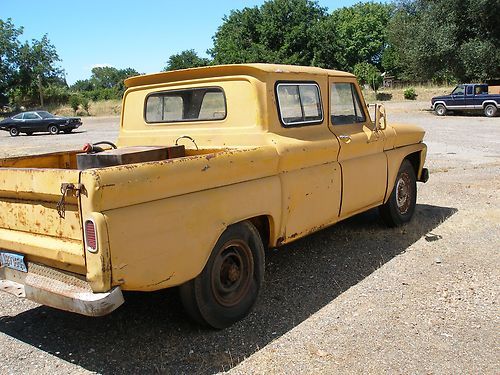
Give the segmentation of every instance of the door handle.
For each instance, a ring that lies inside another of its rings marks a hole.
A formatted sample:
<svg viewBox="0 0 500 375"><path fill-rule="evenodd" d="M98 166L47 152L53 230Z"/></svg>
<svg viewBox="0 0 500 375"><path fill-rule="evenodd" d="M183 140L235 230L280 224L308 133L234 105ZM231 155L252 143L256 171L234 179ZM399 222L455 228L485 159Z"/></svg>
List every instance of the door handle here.
<svg viewBox="0 0 500 375"><path fill-rule="evenodd" d="M346 143L350 143L352 139L351 138L349 135L339 135L338 138L342 141Z"/></svg>

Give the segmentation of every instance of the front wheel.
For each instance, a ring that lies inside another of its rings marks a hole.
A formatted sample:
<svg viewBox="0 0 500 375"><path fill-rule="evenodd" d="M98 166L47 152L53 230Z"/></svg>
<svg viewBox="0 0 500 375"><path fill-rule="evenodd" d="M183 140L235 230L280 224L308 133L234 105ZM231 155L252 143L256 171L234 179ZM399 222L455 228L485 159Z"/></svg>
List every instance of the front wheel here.
<svg viewBox="0 0 500 375"><path fill-rule="evenodd" d="M411 163L406 158L401 165L397 176L393 190L387 202L378 208L382 218L388 227L396 227L401 225L410 221L414 213L416 205L417 190L416 189L416 176L415 171Z"/></svg>
<svg viewBox="0 0 500 375"><path fill-rule="evenodd" d="M13 137L15 137L19 135L19 130L15 127L11 127L9 130L9 134Z"/></svg>
<svg viewBox="0 0 500 375"><path fill-rule="evenodd" d="M64 133L67 134L71 133L73 129L66 129L65 128Z"/></svg>
<svg viewBox="0 0 500 375"><path fill-rule="evenodd" d="M48 128L48 130L51 135L55 135L59 133L59 130L57 126L55 125L50 125Z"/></svg>
<svg viewBox="0 0 500 375"><path fill-rule="evenodd" d="M439 116L445 116L447 114L447 110L445 106L442 104L437 104L435 108L435 113Z"/></svg>
<svg viewBox="0 0 500 375"><path fill-rule="evenodd" d="M217 329L223 329L235 323L248 315L256 301L263 281L265 264L264 259L264 247L258 231L252 223L246 221L230 226L225 230L217 242L201 274L194 279L180 286L179 291L185 309L194 320L201 324L210 326Z"/></svg>
<svg viewBox="0 0 500 375"><path fill-rule="evenodd" d="M496 106L492 104L489 104L485 106L484 111L485 116L490 117L495 117L497 113L497 108Z"/></svg>

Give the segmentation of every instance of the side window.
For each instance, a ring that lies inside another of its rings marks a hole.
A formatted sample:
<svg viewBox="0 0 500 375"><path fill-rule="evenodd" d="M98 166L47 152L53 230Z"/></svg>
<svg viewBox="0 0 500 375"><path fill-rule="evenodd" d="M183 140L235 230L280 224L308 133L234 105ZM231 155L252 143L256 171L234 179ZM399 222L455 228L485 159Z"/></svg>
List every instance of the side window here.
<svg viewBox="0 0 500 375"><path fill-rule="evenodd" d="M466 95L473 95L473 86L467 86L466 91Z"/></svg>
<svg viewBox="0 0 500 375"><path fill-rule="evenodd" d="M343 125L348 124L361 123L366 121L366 117L361 105L361 101L353 83L334 83L331 85L330 108L331 121L333 125Z"/></svg>
<svg viewBox="0 0 500 375"><path fill-rule="evenodd" d="M25 113L23 118L26 119L32 120L34 119L38 119L40 118L36 113L30 112L29 113Z"/></svg>
<svg viewBox="0 0 500 375"><path fill-rule="evenodd" d="M314 83L278 83L276 90L279 114L283 126L287 127L318 124L323 121L323 114L319 86Z"/></svg>
<svg viewBox="0 0 500 375"><path fill-rule="evenodd" d="M175 122L198 121L221 120L226 117L226 102L224 93L222 89L217 87L211 87L209 88L197 88L168 91L149 95L146 100L145 111L145 119L147 123L164 123Z"/></svg>
<svg viewBox="0 0 500 375"><path fill-rule="evenodd" d="M23 116L22 112L21 114L16 115L11 118L18 120L21 120Z"/></svg>

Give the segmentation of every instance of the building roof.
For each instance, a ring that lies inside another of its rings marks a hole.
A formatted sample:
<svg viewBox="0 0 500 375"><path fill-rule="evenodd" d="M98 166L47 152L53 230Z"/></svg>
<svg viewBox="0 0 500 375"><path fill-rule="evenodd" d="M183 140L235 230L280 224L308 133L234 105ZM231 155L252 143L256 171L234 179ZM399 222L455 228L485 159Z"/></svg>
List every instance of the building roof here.
<svg viewBox="0 0 500 375"><path fill-rule="evenodd" d="M177 70L131 77L125 80L125 85L130 88L138 86L171 82L194 79L240 75L250 75L250 76L273 73L284 74L295 74L304 73L312 75L354 77L352 74L341 71L325 69L316 67L288 65L255 63L257 64L240 64L220 65Z"/></svg>

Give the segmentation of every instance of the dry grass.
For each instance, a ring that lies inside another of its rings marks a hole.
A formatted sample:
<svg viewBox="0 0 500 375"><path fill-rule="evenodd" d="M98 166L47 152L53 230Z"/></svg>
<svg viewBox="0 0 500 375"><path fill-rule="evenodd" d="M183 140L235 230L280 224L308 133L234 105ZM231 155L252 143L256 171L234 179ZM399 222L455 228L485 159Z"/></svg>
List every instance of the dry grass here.
<svg viewBox="0 0 500 375"><path fill-rule="evenodd" d="M432 86L417 85L413 86L409 86L404 88L390 89L380 89L378 92L378 98L375 97L375 93L370 89L366 90L362 90L366 101L372 103L378 101L405 101L404 92L407 88L412 87L414 88L418 96L417 96L416 100L423 101L430 101L432 97L440 95L445 95L449 94L453 90L454 86Z"/></svg>
<svg viewBox="0 0 500 375"><path fill-rule="evenodd" d="M89 113L88 115L81 107L77 112L76 115L81 116L88 116L90 113L90 116L113 116L120 115L121 111L121 104L122 104L120 100L105 100L107 101L90 102ZM57 115L64 116L74 116L75 114L72 108L67 105L63 105L65 106L60 106L53 109L52 112Z"/></svg>

